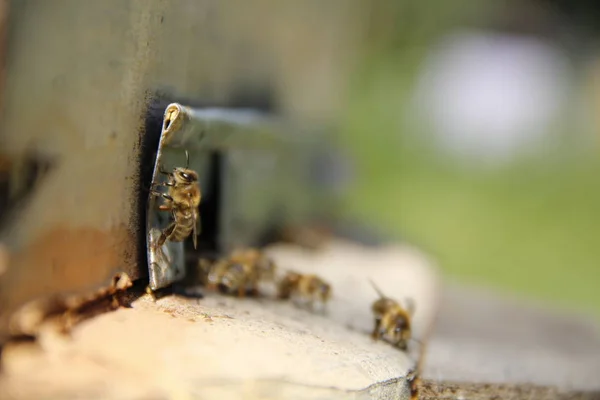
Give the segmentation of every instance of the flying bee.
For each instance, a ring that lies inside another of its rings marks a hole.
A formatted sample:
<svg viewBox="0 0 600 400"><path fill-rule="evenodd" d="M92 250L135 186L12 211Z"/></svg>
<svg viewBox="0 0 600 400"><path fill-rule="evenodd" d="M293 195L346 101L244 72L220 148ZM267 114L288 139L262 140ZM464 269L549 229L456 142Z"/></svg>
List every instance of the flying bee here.
<svg viewBox="0 0 600 400"><path fill-rule="evenodd" d="M378 294L380 298L373 303L372 307L372 311L375 317L375 326L371 336L373 339L377 340L385 336L391 343L403 350L407 349L407 343L411 338L412 333L411 326L411 319L414 314L414 302L410 299L406 299L407 307L403 307L395 300L385 296L377 286L371 280L371 284Z"/></svg>
<svg viewBox="0 0 600 400"><path fill-rule="evenodd" d="M201 200L201 193L198 181L198 174L189 168L189 155L186 149L186 168L177 167L171 172L167 172L162 169L158 169L160 173L168 176L168 180L157 185L158 186L165 186L169 189L167 193L163 193L153 190L152 194L160 196L164 199L164 203L158 207L160 211L170 211L174 221L164 230L156 243L156 247L162 246L166 240L177 242L183 241L192 233L194 248L197 249L197 238L199 231L198 227L199 223L199 212L198 208Z"/></svg>
<svg viewBox="0 0 600 400"><path fill-rule="evenodd" d="M274 280L276 268L275 263L261 252L254 249L246 249L233 252L229 258L220 261L216 263L210 268L207 279L208 287L213 289L220 286L228 292L232 292L237 291L238 297L244 297L246 293L259 294L258 286L261 281L270 281Z"/></svg>
<svg viewBox="0 0 600 400"><path fill-rule="evenodd" d="M281 299L288 299L294 297L306 301L311 309L314 308L314 301L320 301L324 306L331 296L332 289L330 284L326 282L321 278L313 274L301 274L290 270L278 283L278 297Z"/></svg>

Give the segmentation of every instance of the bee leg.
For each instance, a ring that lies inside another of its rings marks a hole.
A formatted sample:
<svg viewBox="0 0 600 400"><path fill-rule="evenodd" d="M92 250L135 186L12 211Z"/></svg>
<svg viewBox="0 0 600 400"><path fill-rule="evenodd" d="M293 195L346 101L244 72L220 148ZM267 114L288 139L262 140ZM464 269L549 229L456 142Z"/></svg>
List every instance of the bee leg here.
<svg viewBox="0 0 600 400"><path fill-rule="evenodd" d="M290 298L289 297L289 291L287 287L284 283L285 282L280 282L277 288L277 298L281 300Z"/></svg>
<svg viewBox="0 0 600 400"><path fill-rule="evenodd" d="M171 208L171 204L172 204L174 200L173 199L170 195L155 190L151 190L151 194L158 197L161 197L166 200L167 204L159 206L159 209L165 211L163 210L167 210L162 207L168 206L168 210L172 209Z"/></svg>
<svg viewBox="0 0 600 400"><path fill-rule="evenodd" d="M278 297L278 299L283 300L288 300L290 297L289 293L283 292L279 292Z"/></svg>
<svg viewBox="0 0 600 400"><path fill-rule="evenodd" d="M245 290L245 291L248 295L253 297L258 295L258 290L254 287L252 286Z"/></svg>
<svg viewBox="0 0 600 400"><path fill-rule="evenodd" d="M406 350L407 348L407 342L403 339L402 338L397 341L396 340L395 346L402 350Z"/></svg>
<svg viewBox="0 0 600 400"><path fill-rule="evenodd" d="M154 292L150 287L151 286L147 286L145 290L146 293L151 297L152 301L156 302L156 296Z"/></svg>
<svg viewBox="0 0 600 400"><path fill-rule="evenodd" d="M220 293L226 294L228 295L232 293L232 289L231 287L224 284L220 283L217 287Z"/></svg>
<svg viewBox="0 0 600 400"><path fill-rule="evenodd" d="M380 339L381 335L381 320L380 318L376 318L375 321L375 326L373 331L371 335L372 339L376 340Z"/></svg>
<svg viewBox="0 0 600 400"><path fill-rule="evenodd" d="M159 168L158 172L165 175L170 176L173 174L169 172L168 172L165 170L164 170L162 165L160 165Z"/></svg>
<svg viewBox="0 0 600 400"><path fill-rule="evenodd" d="M151 184L150 189L152 190L158 187L164 186L165 187L170 187L175 186L175 184L171 182L167 181L165 182L156 182Z"/></svg>
<svg viewBox="0 0 600 400"><path fill-rule="evenodd" d="M159 183L154 183L151 185L149 190L151 194L155 196L160 197L164 194L156 189L163 187L172 187L176 185L174 183L166 182L157 182Z"/></svg>
<svg viewBox="0 0 600 400"><path fill-rule="evenodd" d="M162 246L171 235L175 229L177 223L173 222L166 229L162 231L160 236L157 241L155 247L158 248Z"/></svg>
<svg viewBox="0 0 600 400"><path fill-rule="evenodd" d="M161 197L167 201L171 203L174 201L172 197L169 195L165 193L161 193L157 191L153 191L154 194L160 197Z"/></svg>
<svg viewBox="0 0 600 400"><path fill-rule="evenodd" d="M243 285L238 288L238 297L240 298L244 298L246 293L245 287Z"/></svg>
<svg viewBox="0 0 600 400"><path fill-rule="evenodd" d="M260 294L260 293L258 289L258 283L256 280L252 280L250 284L249 292L251 295L252 296L259 296Z"/></svg>

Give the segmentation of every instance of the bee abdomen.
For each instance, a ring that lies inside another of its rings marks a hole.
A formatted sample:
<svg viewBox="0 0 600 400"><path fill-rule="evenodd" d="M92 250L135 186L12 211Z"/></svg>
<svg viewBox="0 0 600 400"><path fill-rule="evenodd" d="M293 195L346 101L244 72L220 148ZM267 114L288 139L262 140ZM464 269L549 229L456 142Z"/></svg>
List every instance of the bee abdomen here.
<svg viewBox="0 0 600 400"><path fill-rule="evenodd" d="M169 240L176 242L184 241L191 233L193 229L193 222L191 223L186 220L181 223L178 221L174 230L169 238Z"/></svg>

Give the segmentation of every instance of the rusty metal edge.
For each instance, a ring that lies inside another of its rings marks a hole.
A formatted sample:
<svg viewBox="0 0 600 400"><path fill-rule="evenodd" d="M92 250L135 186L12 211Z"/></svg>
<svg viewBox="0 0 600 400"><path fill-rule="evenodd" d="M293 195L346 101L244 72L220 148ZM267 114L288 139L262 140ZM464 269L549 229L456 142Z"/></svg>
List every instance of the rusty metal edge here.
<svg viewBox="0 0 600 400"><path fill-rule="evenodd" d="M149 289L156 290L165 287L185 277L184 254L183 242L166 241L158 250L151 245L157 240L161 232L157 219L158 215L156 209L157 198L149 192L146 204L146 245L149 279ZM163 150L175 133L179 131L187 117L181 105L174 103L165 108L159 144L154 162L151 184L151 188L159 183L160 170L163 163Z"/></svg>

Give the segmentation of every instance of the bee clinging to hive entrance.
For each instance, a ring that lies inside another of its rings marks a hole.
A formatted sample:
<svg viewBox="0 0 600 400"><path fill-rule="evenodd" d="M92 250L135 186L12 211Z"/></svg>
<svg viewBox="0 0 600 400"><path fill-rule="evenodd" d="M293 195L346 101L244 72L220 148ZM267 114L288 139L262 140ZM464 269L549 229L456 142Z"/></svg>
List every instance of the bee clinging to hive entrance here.
<svg viewBox="0 0 600 400"><path fill-rule="evenodd" d="M154 245L158 248L164 244L166 240L177 242L182 242L192 233L194 248L197 249L197 237L199 233L198 225L199 223L199 206L201 199L201 193L197 173L189 168L189 155L186 149L186 168L177 167L171 172L167 172L162 169L158 169L160 173L168 176L168 181L157 184L168 188L167 194L152 190L153 195L160 196L164 199L164 203L159 206L159 210L171 212L173 220L169 226L164 229Z"/></svg>
<svg viewBox="0 0 600 400"><path fill-rule="evenodd" d="M307 303L311 309L314 308L314 302L318 301L324 306L331 296L331 285L319 277L313 274L301 274L290 270L278 283L278 297L281 299L288 299L293 297L299 300L302 300Z"/></svg>
<svg viewBox="0 0 600 400"><path fill-rule="evenodd" d="M216 263L210 267L207 278L208 288L214 288L219 287L227 292L237 292L239 297L244 297L247 292L255 295L259 294L258 286L260 282L266 282L274 280L276 269L275 263L269 258L261 252L255 249L245 249L233 252L229 257Z"/></svg>
<svg viewBox="0 0 600 400"><path fill-rule="evenodd" d="M407 342L411 339L412 332L411 327L411 319L414 312L414 302L410 299L406 300L407 305L405 309L395 300L385 296L377 286L371 280L371 284L378 294L380 298L373 303L372 307L372 311L375 317L375 326L371 337L376 340L384 337L393 344L401 349L406 350L407 346Z"/></svg>

